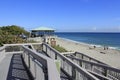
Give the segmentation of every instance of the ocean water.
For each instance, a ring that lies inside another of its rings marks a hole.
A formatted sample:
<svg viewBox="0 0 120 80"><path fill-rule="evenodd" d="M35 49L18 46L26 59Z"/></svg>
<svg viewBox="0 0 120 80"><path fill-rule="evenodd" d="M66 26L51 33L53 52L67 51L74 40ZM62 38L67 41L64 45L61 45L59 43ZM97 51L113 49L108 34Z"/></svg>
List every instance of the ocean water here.
<svg viewBox="0 0 120 80"><path fill-rule="evenodd" d="M85 32L87 33L83 32L85 33L75 32L56 32L55 34L59 37L60 37L72 40L79 42L81 42L93 45L102 46L109 46L110 48L119 49L120 51L120 33L91 33Z"/></svg>

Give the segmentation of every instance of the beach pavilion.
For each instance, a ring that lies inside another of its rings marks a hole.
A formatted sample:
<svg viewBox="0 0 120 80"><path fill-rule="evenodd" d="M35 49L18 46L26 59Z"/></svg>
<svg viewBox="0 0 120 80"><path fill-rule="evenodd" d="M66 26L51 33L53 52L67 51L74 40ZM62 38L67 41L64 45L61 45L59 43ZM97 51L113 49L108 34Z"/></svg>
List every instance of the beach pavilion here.
<svg viewBox="0 0 120 80"><path fill-rule="evenodd" d="M32 29L31 32L31 37L42 37L46 35L50 36L48 35L54 35L55 30L51 28L45 27L37 27L39 28Z"/></svg>

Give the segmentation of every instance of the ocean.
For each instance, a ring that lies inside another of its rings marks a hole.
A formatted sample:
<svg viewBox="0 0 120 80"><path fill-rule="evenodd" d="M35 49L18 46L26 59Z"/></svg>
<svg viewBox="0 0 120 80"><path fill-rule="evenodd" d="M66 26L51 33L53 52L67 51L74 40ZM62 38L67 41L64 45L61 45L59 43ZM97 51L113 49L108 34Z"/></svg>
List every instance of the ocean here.
<svg viewBox="0 0 120 80"><path fill-rule="evenodd" d="M72 40L74 41L86 43L91 45L102 46L109 46L111 48L115 49L119 49L120 51L120 33L98 33L84 32L56 32L55 35L58 35L56 36L60 37Z"/></svg>

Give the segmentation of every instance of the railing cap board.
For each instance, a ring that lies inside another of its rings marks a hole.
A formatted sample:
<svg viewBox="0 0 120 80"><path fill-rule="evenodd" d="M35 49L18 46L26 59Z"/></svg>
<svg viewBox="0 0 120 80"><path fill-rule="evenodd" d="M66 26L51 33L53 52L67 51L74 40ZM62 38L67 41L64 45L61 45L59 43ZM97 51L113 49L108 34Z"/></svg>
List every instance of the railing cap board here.
<svg viewBox="0 0 120 80"><path fill-rule="evenodd" d="M18 44L4 44L4 46L17 46L20 45L18 46L27 45L34 45L43 44L41 43L22 43Z"/></svg>
<svg viewBox="0 0 120 80"><path fill-rule="evenodd" d="M4 52L7 54L20 54L24 52L22 51L16 51L12 52Z"/></svg>
<svg viewBox="0 0 120 80"><path fill-rule="evenodd" d="M71 66L77 69L77 71L78 71L82 73L82 74L87 76L89 78L93 80L100 80L88 72L84 69L79 66L75 63L73 62L69 59L61 54L60 53L60 52L56 50L49 45L45 43L42 44L47 46L52 50L63 59L66 61L67 61L68 64L73 65Z"/></svg>
<svg viewBox="0 0 120 80"><path fill-rule="evenodd" d="M61 80L60 77L60 75L57 69L56 70L56 66L53 60L49 61L47 59L48 64L47 62L48 67L49 65L48 70L48 74L51 76L48 76L48 79L51 80ZM52 64L52 65L51 66L51 64Z"/></svg>

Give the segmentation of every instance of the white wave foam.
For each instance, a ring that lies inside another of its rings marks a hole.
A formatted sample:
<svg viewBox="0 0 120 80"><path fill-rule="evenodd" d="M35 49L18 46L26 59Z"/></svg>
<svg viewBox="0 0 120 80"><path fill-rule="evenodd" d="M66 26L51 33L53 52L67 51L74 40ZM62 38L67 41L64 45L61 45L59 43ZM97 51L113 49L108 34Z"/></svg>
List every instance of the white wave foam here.
<svg viewBox="0 0 120 80"><path fill-rule="evenodd" d="M102 47L104 47L102 45L90 44L90 46Z"/></svg>
<svg viewBox="0 0 120 80"><path fill-rule="evenodd" d="M117 47L108 47L111 49L120 49Z"/></svg>
<svg viewBox="0 0 120 80"><path fill-rule="evenodd" d="M67 40L67 41L79 44L91 46L101 47L105 47L103 45L91 44L83 42L73 40L65 38L59 37L60 39ZM115 49L120 50L120 48L118 47L107 46L111 49Z"/></svg>
<svg viewBox="0 0 120 80"><path fill-rule="evenodd" d="M87 43L86 43L73 40L65 38L58 37L64 40L68 40L67 41L79 44L87 45L91 45Z"/></svg>

